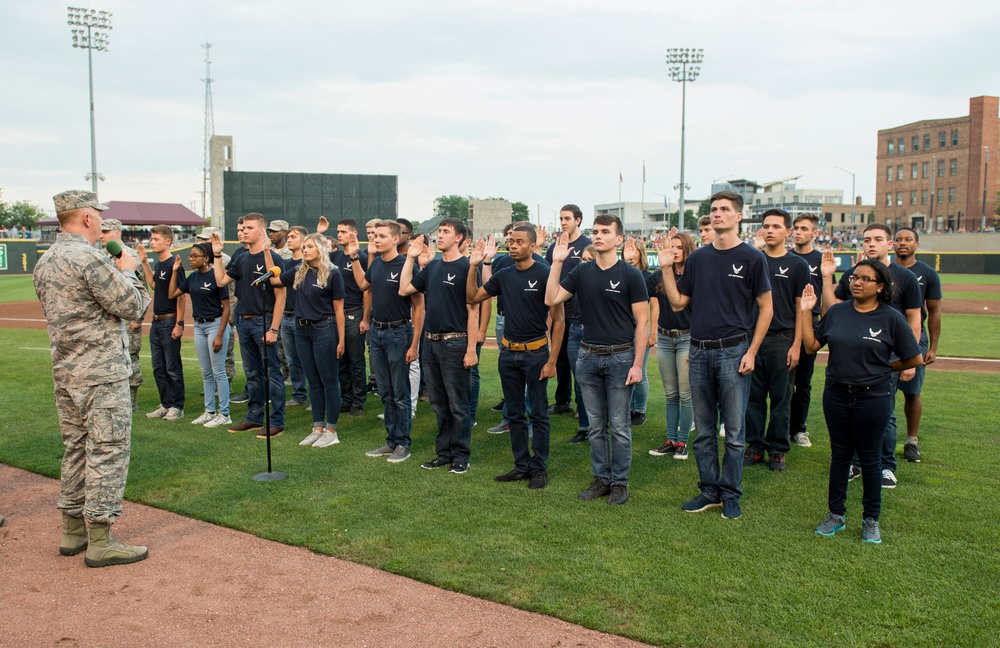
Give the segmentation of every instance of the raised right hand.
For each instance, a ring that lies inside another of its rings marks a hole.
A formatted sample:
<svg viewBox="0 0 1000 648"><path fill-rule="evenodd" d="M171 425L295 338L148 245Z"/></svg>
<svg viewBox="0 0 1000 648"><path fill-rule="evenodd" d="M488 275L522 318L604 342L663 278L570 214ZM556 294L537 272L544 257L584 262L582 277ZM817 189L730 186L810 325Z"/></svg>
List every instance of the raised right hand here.
<svg viewBox="0 0 1000 648"><path fill-rule="evenodd" d="M323 234L327 231L329 227L329 223L325 216L320 215L316 230L317 233Z"/></svg>
<svg viewBox="0 0 1000 648"><path fill-rule="evenodd" d="M836 271L836 259L832 250L827 250L823 252L820 270L823 277L833 277Z"/></svg>
<svg viewBox="0 0 1000 648"><path fill-rule="evenodd" d="M563 233L559 238L558 241L553 248L553 261L564 262L569 257L570 253L568 245L569 243L569 238L567 233Z"/></svg>
<svg viewBox="0 0 1000 648"><path fill-rule="evenodd" d="M223 243L219 237L218 233L213 232L211 235L211 243L214 255L220 258L223 251Z"/></svg>
<svg viewBox="0 0 1000 648"><path fill-rule="evenodd" d="M800 310L803 312L811 312L818 302L818 297L816 296L814 287L810 284L806 284L800 299Z"/></svg>

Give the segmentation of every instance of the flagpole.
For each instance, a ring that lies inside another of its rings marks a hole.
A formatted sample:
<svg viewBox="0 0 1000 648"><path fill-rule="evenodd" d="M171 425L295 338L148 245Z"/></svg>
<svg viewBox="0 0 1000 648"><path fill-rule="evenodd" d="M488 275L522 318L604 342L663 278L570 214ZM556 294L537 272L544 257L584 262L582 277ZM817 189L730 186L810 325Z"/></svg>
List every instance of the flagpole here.
<svg viewBox="0 0 1000 648"><path fill-rule="evenodd" d="M641 237L645 237L645 221L644 198L644 189L646 176L644 160L643 162L642 182L641 197L641 211L642 215L641 224Z"/></svg>
<svg viewBox="0 0 1000 648"><path fill-rule="evenodd" d="M624 232L624 229L623 206L621 200L621 194L623 179L623 177L620 170L620 176L618 197L619 211L619 219L622 223L622 227Z"/></svg>

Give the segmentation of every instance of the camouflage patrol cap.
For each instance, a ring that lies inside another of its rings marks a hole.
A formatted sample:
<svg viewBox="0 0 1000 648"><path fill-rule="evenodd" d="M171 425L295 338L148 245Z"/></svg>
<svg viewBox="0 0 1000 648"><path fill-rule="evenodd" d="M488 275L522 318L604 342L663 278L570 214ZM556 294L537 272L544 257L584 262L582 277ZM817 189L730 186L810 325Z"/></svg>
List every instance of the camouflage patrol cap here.
<svg viewBox="0 0 1000 648"><path fill-rule="evenodd" d="M90 207L101 211L108 210L107 206L99 202L95 193L81 190L69 190L56 195L53 198L56 214L60 213Z"/></svg>
<svg viewBox="0 0 1000 648"><path fill-rule="evenodd" d="M289 227L289 223L284 220L272 220L266 229L269 231L288 231Z"/></svg>
<svg viewBox="0 0 1000 648"><path fill-rule="evenodd" d="M204 227L200 233L196 235L196 238L207 241L210 240L213 233L219 235L221 240L222 234L220 229L213 227Z"/></svg>
<svg viewBox="0 0 1000 648"><path fill-rule="evenodd" d="M101 226L101 232L116 231L122 231L123 225L121 221L117 219L103 219Z"/></svg>

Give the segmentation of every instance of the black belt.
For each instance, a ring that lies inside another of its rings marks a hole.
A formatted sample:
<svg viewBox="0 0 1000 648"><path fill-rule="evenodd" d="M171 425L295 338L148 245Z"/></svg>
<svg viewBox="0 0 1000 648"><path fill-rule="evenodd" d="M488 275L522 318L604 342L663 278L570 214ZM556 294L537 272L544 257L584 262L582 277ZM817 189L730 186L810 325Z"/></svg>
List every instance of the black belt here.
<svg viewBox="0 0 1000 648"><path fill-rule="evenodd" d="M425 337L430 340L435 341L443 341L457 339L467 338L467 332L453 332L435 333L425 332Z"/></svg>
<svg viewBox="0 0 1000 648"><path fill-rule="evenodd" d="M794 329L783 329L779 330L769 330L766 334L766 336L784 335L789 333L794 334Z"/></svg>
<svg viewBox="0 0 1000 648"><path fill-rule="evenodd" d="M196 323L214 323L221 316L214 318L208 318L192 317Z"/></svg>
<svg viewBox="0 0 1000 648"><path fill-rule="evenodd" d="M407 324L411 321L407 319L396 320L398 321L387 322L383 322L372 320L371 324L374 328L381 329L385 329L396 328Z"/></svg>
<svg viewBox="0 0 1000 648"><path fill-rule="evenodd" d="M333 316L327 316L316 320L312 320L301 318L295 318L295 321L298 326L308 327L321 322L333 320Z"/></svg>
<svg viewBox="0 0 1000 648"><path fill-rule="evenodd" d="M854 393L857 392L867 392L879 389L888 389L890 381L887 380L882 383L875 385L864 386L860 385L853 385L826 381L826 386L835 389Z"/></svg>
<svg viewBox="0 0 1000 648"><path fill-rule="evenodd" d="M691 344L703 349L717 349L733 347L746 341L747 337L745 333L733 337L714 340L699 340L691 339Z"/></svg>
<svg viewBox="0 0 1000 648"><path fill-rule="evenodd" d="M363 310L363 306L357 306L355 307L345 308L344 311L346 313L351 313Z"/></svg>
<svg viewBox="0 0 1000 648"><path fill-rule="evenodd" d="M598 355L609 355L626 352L632 350L634 347L634 343L615 345L597 345L581 342L580 344L580 348Z"/></svg>
<svg viewBox="0 0 1000 648"><path fill-rule="evenodd" d="M171 312L173 313L168 313L159 315L155 314L152 316L152 320L155 321L174 319L176 318L176 312Z"/></svg>
<svg viewBox="0 0 1000 648"><path fill-rule="evenodd" d="M252 319L257 317L261 317L261 314L242 314L240 315L241 319L247 320Z"/></svg>
<svg viewBox="0 0 1000 648"><path fill-rule="evenodd" d="M690 334L690 329L666 329L658 326L657 329L658 333L670 337L678 337Z"/></svg>
<svg viewBox="0 0 1000 648"><path fill-rule="evenodd" d="M294 316L294 310L292 311L284 311L283 314L284 317L290 317Z"/></svg>

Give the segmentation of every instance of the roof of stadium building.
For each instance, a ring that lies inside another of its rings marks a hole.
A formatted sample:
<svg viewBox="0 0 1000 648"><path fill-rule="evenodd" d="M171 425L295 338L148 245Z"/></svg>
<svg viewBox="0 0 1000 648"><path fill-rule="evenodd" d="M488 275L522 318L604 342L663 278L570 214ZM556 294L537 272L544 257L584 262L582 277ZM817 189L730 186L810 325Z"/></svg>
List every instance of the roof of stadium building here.
<svg viewBox="0 0 1000 648"><path fill-rule="evenodd" d="M101 214L103 219L118 219L126 226L152 226L161 224L183 226L206 226L210 223L186 207L180 204L118 201L110 201L106 203L109 208ZM45 226L58 226L58 219L54 217L38 221L36 225Z"/></svg>

